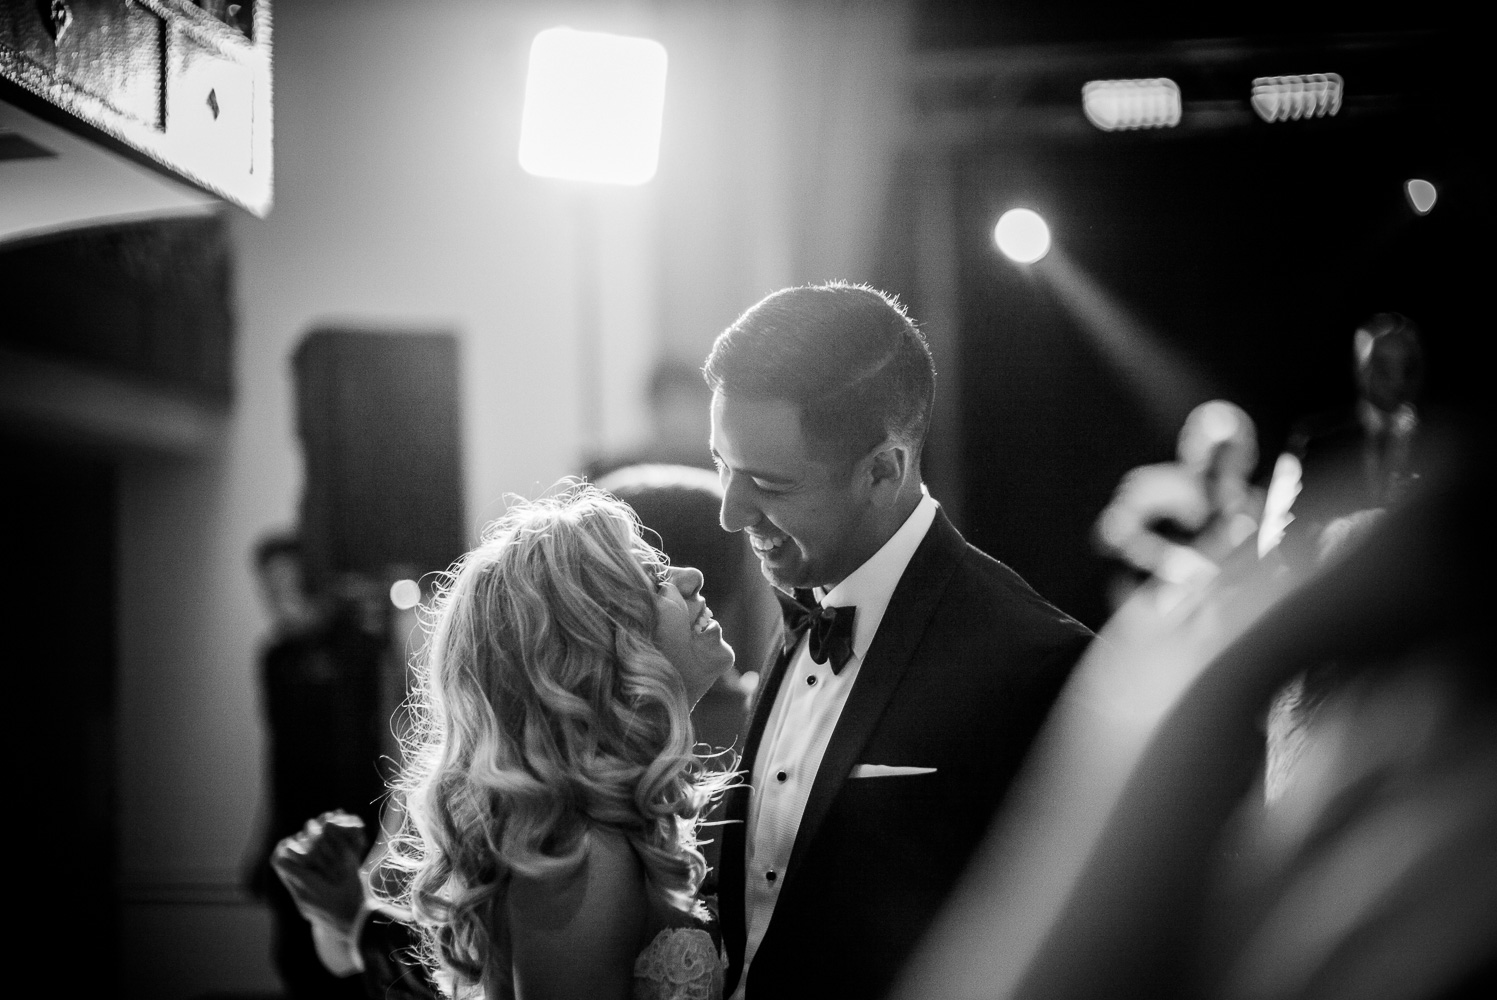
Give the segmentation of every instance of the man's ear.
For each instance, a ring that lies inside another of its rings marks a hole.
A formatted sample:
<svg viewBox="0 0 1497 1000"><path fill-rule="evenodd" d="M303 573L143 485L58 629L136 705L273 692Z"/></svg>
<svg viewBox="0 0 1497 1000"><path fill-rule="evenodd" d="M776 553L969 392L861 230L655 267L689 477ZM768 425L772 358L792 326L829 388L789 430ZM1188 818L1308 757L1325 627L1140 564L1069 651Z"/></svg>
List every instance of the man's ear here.
<svg viewBox="0 0 1497 1000"><path fill-rule="evenodd" d="M912 452L908 445L893 439L887 439L870 453L867 474L874 501L892 505L902 493L911 466Z"/></svg>

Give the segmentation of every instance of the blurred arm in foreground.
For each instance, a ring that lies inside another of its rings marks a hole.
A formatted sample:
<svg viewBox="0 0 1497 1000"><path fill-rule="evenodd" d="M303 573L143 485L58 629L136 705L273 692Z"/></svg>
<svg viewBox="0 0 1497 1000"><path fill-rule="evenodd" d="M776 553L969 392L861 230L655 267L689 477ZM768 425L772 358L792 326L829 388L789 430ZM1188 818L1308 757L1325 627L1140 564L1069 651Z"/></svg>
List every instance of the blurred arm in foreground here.
<svg viewBox="0 0 1497 1000"><path fill-rule="evenodd" d="M310 923L317 956L330 973L339 978L361 975L367 996L375 1000L429 1000L437 996L414 954L417 938L405 922L406 915L378 902L369 891L368 877L386 851L388 834L400 821L401 807L398 798L389 799L378 838L366 854L368 838L362 819L345 812L331 811L308 821L300 832L279 841L271 857L271 866L287 888L303 917Z"/></svg>
<svg viewBox="0 0 1497 1000"><path fill-rule="evenodd" d="M310 923L319 959L332 974L345 977L361 970L353 943L357 925L364 915L365 895L360 869L369 841L361 818L341 811L332 811L308 820L302 830L279 841L271 856L271 865L291 895L301 915Z"/></svg>
<svg viewBox="0 0 1497 1000"><path fill-rule="evenodd" d="M1122 607L1076 670L1014 792L954 900L907 969L895 998L1023 997L1400 998L1488 996L1497 980L1497 732L1490 629L1481 627L1492 566L1488 446L1447 440L1435 470L1405 502L1304 575L1275 558L1238 562L1194 590L1152 580ZM1334 663L1339 678L1305 720L1306 745L1272 804L1264 802L1262 717L1275 692L1303 670Z"/></svg>

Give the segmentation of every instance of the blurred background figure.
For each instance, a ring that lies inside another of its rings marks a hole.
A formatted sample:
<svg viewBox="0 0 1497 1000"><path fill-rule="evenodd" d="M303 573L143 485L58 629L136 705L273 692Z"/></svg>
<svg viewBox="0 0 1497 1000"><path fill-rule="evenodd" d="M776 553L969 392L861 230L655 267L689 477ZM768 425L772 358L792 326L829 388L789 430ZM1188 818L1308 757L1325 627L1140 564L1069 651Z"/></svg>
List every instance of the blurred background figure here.
<svg viewBox="0 0 1497 1000"><path fill-rule="evenodd" d="M658 360L650 371L647 387L647 395L650 435L645 443L630 451L601 458L589 464L588 477L595 480L609 471L631 465L648 464L683 465L712 470L709 444L711 395L704 382L699 363L668 356Z"/></svg>
<svg viewBox="0 0 1497 1000"><path fill-rule="evenodd" d="M1298 421L1275 465L1258 544L1259 554L1289 563L1297 572L1306 573L1361 537L1416 485L1424 471L1418 402L1425 379L1424 353L1418 327L1403 314L1387 312L1373 315L1353 332L1352 351L1356 399L1349 407L1313 414ZM1303 755L1317 742L1313 722L1323 706L1357 671L1357 665L1332 659L1313 664L1289 680L1274 698L1266 718L1267 753L1264 794L1273 803L1286 791Z"/></svg>
<svg viewBox="0 0 1497 1000"><path fill-rule="evenodd" d="M254 560L262 601L272 621L261 653L260 688L267 747L267 802L262 805L262 833L252 841L251 889L269 903L274 921L272 948L274 963L288 996L295 998L362 996L360 988L330 975L317 958L308 926L281 882L270 875L269 860L274 844L301 829L307 818L332 809L346 809L372 828L384 789L377 761L381 752L379 694L381 662L387 642L380 596L372 585L351 574L340 577L334 592L322 600L307 592L303 546L294 534L273 534L256 547Z"/></svg>
<svg viewBox="0 0 1497 1000"><path fill-rule="evenodd" d="M1353 372L1358 397L1350 407L1313 414L1298 421L1274 470L1260 551L1267 551L1282 539L1284 556L1305 565L1317 559L1320 533L1334 520L1360 510L1382 509L1397 502L1421 474L1419 399L1425 378L1424 352L1418 327L1410 318L1395 312L1377 313L1357 328L1352 337Z"/></svg>
<svg viewBox="0 0 1497 1000"><path fill-rule="evenodd" d="M1212 575L1232 552L1256 534L1264 502L1264 491L1250 482L1259 459L1255 425L1244 409L1224 400L1210 400L1191 410L1178 435L1175 461L1137 467L1126 474L1094 525L1093 537L1098 551L1122 564L1109 586L1109 602L1115 609L1143 582L1154 576L1173 585Z"/></svg>

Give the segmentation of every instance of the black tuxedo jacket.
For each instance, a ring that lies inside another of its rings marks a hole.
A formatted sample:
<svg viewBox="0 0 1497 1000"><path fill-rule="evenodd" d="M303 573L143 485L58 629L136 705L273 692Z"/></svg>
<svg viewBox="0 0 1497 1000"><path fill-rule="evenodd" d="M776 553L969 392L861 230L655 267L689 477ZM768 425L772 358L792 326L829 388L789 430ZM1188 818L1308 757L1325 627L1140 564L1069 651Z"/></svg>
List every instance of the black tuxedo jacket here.
<svg viewBox="0 0 1497 1000"><path fill-rule="evenodd" d="M940 511L895 589L814 779L773 915L749 972L747 995L752 1000L804 997L877 997L887 990L905 959L933 920L981 838L1065 679L1092 636L1087 629L1042 599L1012 570L969 545ZM728 793L719 885L722 924L729 955L728 994L742 973L745 937L744 870L749 787L739 786ZM744 749L744 762L752 762L786 668L779 662L762 680ZM936 768L929 774L855 778L849 776L860 763Z"/></svg>

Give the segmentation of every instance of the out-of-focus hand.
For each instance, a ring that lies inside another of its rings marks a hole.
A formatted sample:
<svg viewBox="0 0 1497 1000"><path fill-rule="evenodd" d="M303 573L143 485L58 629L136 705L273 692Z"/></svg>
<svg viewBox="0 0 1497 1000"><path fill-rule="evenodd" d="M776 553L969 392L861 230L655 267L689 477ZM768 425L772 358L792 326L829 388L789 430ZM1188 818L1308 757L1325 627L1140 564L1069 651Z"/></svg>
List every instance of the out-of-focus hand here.
<svg viewBox="0 0 1497 1000"><path fill-rule="evenodd" d="M361 818L340 810L325 813L308 821L302 830L279 841L271 855L271 866L286 887L303 916L311 922L324 924L344 935L352 933L364 902L364 885L360 869L368 844L368 836Z"/></svg>

